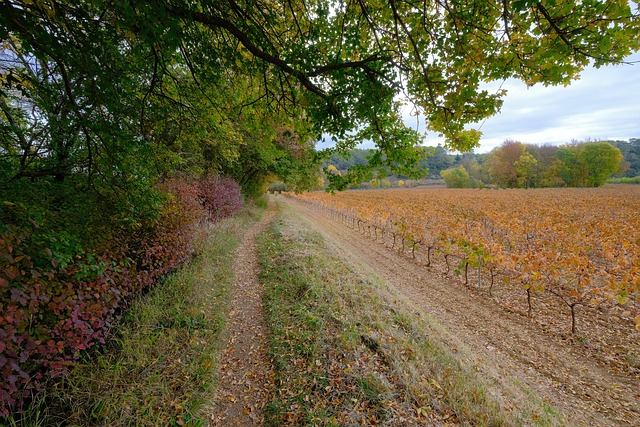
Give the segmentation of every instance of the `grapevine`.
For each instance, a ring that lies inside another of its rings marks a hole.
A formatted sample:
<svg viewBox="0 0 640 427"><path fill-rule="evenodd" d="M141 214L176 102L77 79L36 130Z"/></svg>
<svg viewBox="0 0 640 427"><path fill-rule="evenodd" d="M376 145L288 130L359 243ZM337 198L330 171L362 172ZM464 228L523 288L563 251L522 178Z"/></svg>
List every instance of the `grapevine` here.
<svg viewBox="0 0 640 427"><path fill-rule="evenodd" d="M571 331L575 334L577 327L577 310L582 306L619 305L635 315L636 328L640 329L640 218L640 187L621 186L592 189L487 190L404 189L348 192L333 195L319 192L302 194L295 197L329 212L331 216L375 240L411 257L431 268L436 259L443 263L446 275L452 271L463 276L465 285L470 286L475 277L476 287L482 288L485 283L490 294L496 284L522 289L527 305L527 315L532 316L535 310L535 296L549 294L564 306L571 319Z"/></svg>

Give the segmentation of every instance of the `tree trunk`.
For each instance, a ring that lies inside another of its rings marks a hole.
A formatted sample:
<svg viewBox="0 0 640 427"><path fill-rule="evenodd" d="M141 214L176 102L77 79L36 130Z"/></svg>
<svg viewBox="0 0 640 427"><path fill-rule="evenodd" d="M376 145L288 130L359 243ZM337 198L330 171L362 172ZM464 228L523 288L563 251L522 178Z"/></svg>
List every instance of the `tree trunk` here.
<svg viewBox="0 0 640 427"><path fill-rule="evenodd" d="M469 285L468 278L468 262L469 261L465 260L464 272L465 280L465 286L467 286Z"/></svg>
<svg viewBox="0 0 640 427"><path fill-rule="evenodd" d="M492 289L494 284L494 280L495 274L493 269L490 269L490 282L489 291L489 295L492 296Z"/></svg>

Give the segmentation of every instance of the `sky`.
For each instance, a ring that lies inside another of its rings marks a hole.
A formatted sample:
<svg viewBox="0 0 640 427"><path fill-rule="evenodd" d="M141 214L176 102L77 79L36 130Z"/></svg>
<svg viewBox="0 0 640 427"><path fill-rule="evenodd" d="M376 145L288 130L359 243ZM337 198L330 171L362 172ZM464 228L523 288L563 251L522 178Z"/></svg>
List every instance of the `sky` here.
<svg viewBox="0 0 640 427"><path fill-rule="evenodd" d="M575 81L569 86L550 87L538 86L527 88L524 83L514 80L508 80L502 87L508 91L500 113L486 120L480 128L483 134L481 145L475 152L487 152L500 145L508 138L531 144L562 144L577 140L625 140L640 136L640 52L626 60L639 62L633 65L620 65L586 69L581 74L581 78ZM441 141L431 132L427 137L427 145L434 145ZM406 123L411 124L411 119Z"/></svg>
<svg viewBox="0 0 640 427"><path fill-rule="evenodd" d="M557 145L569 143L573 140L627 140L631 138L640 138L640 52L626 59L629 62L637 61L635 65L619 65L584 69L579 80L573 81L570 86L546 87L539 85L527 88L525 84L516 80L508 80L501 86L508 91L500 112L483 123L469 126L480 130L483 134L479 147L474 151L480 153L487 152L510 139L532 144L552 144ZM428 132L425 141L425 145L435 145L445 142L433 132ZM416 118L407 114L405 121L408 126L416 128ZM420 118L418 130L424 131L424 119ZM501 82L496 82L492 87L497 90ZM365 144L362 148L371 148Z"/></svg>

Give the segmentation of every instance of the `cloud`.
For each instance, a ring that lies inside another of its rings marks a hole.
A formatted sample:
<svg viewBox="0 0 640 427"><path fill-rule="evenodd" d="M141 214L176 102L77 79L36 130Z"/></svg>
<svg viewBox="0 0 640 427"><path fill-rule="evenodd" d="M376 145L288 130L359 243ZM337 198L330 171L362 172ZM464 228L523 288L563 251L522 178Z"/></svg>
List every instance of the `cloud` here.
<svg viewBox="0 0 640 427"><path fill-rule="evenodd" d="M515 139L527 143L543 144L545 143L558 144L566 143L572 140L597 139L627 139L640 136L640 64L636 65L620 65L586 69L579 80L575 81L568 87L551 87L537 86L528 88L523 83L513 80L506 81L503 86L508 92L500 113L481 124L476 124L483 133L479 152L486 152L499 145L506 139ZM640 54L635 54L628 61L640 61Z"/></svg>

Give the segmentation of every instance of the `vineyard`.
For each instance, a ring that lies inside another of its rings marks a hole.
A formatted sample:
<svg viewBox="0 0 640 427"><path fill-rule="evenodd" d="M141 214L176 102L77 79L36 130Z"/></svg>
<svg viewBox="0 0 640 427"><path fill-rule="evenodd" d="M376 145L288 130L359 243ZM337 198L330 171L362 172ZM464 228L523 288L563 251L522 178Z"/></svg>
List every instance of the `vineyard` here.
<svg viewBox="0 0 640 427"><path fill-rule="evenodd" d="M503 304L511 306L509 298L518 300L525 315L535 316L538 307L547 307L550 300L556 308L553 314L557 319L566 319L572 333L576 333L587 316L578 316L578 307L584 308L583 312L616 313L612 318L622 324L623 333L630 340L640 328L640 187L622 186L596 189L486 190L415 189L347 192L333 195L326 193L307 193L296 197L326 211L333 218L381 243L413 258L420 264L448 275L457 274L466 287L484 290L489 297L499 290L510 297L500 299Z"/></svg>

